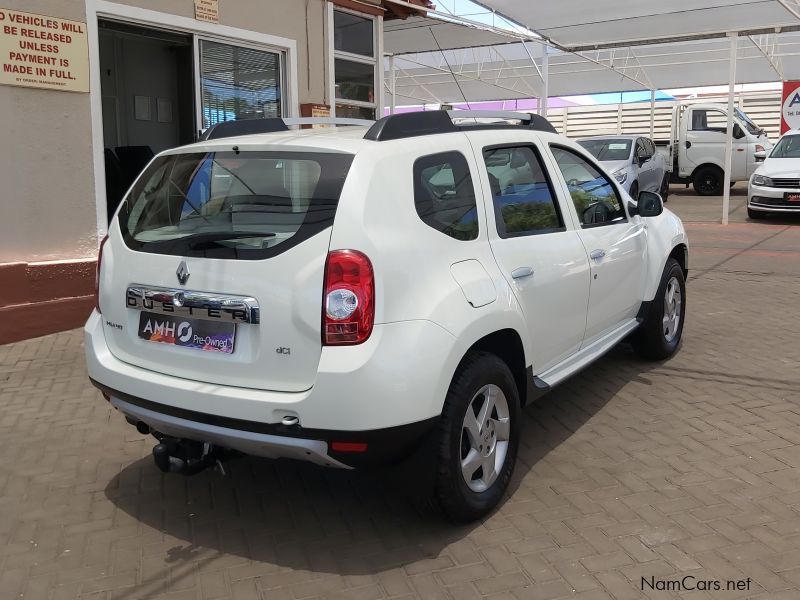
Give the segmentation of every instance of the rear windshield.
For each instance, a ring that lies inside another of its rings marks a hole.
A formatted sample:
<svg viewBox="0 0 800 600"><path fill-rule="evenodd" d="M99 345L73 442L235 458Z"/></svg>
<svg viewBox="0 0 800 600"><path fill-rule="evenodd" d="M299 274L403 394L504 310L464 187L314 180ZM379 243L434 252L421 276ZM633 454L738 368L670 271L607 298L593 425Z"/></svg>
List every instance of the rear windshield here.
<svg viewBox="0 0 800 600"><path fill-rule="evenodd" d="M166 155L154 160L137 181L121 207L118 219L126 244L134 250L164 254L230 259L263 259L279 254L332 225L341 190L353 159L351 154L291 152L229 152Z"/></svg>
<svg viewBox="0 0 800 600"><path fill-rule="evenodd" d="M632 140L618 139L599 139L595 140L582 140L577 142L596 158L601 161L618 161L630 159L632 144Z"/></svg>

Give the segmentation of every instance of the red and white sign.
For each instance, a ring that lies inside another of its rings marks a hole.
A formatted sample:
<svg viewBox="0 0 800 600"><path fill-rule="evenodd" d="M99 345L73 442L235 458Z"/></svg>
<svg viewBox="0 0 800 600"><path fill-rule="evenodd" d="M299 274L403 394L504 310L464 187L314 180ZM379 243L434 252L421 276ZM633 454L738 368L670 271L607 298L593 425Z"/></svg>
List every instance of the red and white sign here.
<svg viewBox="0 0 800 600"><path fill-rule="evenodd" d="M800 81L784 81L783 85L782 104L781 135L792 129L796 129L800 128Z"/></svg>

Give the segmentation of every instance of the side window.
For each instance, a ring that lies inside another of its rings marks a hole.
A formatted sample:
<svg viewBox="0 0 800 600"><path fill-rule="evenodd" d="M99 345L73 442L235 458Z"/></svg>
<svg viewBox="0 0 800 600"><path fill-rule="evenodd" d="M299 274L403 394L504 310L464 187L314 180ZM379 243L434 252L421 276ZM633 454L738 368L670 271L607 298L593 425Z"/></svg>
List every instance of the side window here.
<svg viewBox="0 0 800 600"><path fill-rule="evenodd" d="M567 184L579 218L584 227L625 222L626 214L616 190L610 180L592 164L579 154L569 149L558 146L551 146L552 153Z"/></svg>
<svg viewBox="0 0 800 600"><path fill-rule="evenodd" d="M415 206L417 213L423 222L434 229L454 239L465 241L473 240L478 237L478 221L475 191L466 159L461 153L453 151L426 156L416 160L413 166Z"/></svg>
<svg viewBox="0 0 800 600"><path fill-rule="evenodd" d="M486 148L483 153L490 183L498 235L503 238L564 230L564 225L551 184L543 167L538 151L532 146Z"/></svg>
<svg viewBox="0 0 800 600"><path fill-rule="evenodd" d="M726 114L720 110L704 109L692 109L691 126L691 131L711 131L721 133L726 133L727 129L727 121Z"/></svg>

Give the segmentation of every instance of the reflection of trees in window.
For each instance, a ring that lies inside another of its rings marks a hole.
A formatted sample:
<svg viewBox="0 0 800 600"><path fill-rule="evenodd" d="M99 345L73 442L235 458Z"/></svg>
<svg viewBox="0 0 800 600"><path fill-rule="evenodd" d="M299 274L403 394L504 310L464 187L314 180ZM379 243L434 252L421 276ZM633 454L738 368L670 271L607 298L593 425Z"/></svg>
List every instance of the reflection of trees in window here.
<svg viewBox="0 0 800 600"><path fill-rule="evenodd" d="M507 233L515 233L538 230L558 228L560 225L558 216L552 203L536 202L537 203L514 204L505 206L501 208L501 212Z"/></svg>

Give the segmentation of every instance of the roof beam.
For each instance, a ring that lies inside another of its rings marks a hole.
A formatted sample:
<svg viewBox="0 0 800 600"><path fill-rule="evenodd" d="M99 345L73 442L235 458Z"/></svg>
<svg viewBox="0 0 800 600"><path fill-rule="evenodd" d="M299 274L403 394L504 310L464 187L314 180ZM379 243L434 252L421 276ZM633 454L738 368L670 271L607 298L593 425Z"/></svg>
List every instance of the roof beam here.
<svg viewBox="0 0 800 600"><path fill-rule="evenodd" d="M748 36L750 41L761 53L769 62L773 69L782 81L785 79L783 69L779 58L776 60L774 53L775 48L777 45L777 40L772 45L771 49L763 47L753 36ZM767 35L767 42L769 39Z"/></svg>

